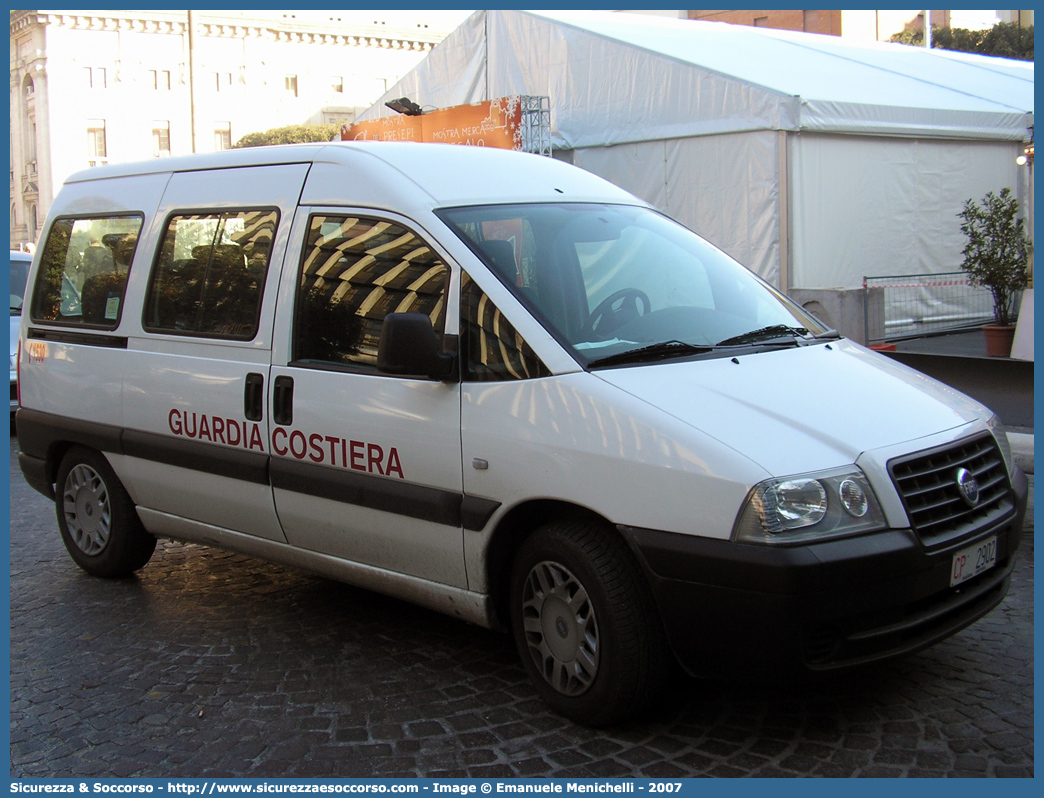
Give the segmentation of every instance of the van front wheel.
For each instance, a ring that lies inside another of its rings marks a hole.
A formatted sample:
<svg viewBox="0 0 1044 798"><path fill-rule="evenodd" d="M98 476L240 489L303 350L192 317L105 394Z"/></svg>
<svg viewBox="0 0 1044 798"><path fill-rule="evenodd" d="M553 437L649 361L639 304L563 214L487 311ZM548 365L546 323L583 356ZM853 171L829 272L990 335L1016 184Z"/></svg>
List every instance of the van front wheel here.
<svg viewBox="0 0 1044 798"><path fill-rule="evenodd" d="M627 719L653 704L664 681L668 656L663 634L652 597L634 559L622 540L607 528L584 521L566 521L547 524L526 540L515 559L510 590L510 606L513 634L521 660L542 698L558 713L588 726L604 726Z"/></svg>
<svg viewBox="0 0 1044 798"><path fill-rule="evenodd" d="M153 554L157 540L144 530L128 494L103 456L95 451L75 446L67 452L58 470L56 489L56 513L62 540L72 559L87 573L100 577L120 577L128 575L145 565Z"/></svg>

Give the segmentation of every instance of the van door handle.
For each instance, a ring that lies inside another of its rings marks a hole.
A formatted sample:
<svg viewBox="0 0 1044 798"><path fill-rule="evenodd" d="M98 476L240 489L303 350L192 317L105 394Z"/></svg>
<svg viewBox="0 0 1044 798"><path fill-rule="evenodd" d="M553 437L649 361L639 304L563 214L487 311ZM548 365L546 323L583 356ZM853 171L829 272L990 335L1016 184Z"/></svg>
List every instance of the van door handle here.
<svg viewBox="0 0 1044 798"><path fill-rule="evenodd" d="M264 404L263 400L264 376L258 373L248 373L246 376L244 394L244 411L246 419L252 421L260 421L263 417Z"/></svg>
<svg viewBox="0 0 1044 798"><path fill-rule="evenodd" d="M273 392L273 421L277 424L284 426L290 426L293 422L293 378L286 375L275 377Z"/></svg>

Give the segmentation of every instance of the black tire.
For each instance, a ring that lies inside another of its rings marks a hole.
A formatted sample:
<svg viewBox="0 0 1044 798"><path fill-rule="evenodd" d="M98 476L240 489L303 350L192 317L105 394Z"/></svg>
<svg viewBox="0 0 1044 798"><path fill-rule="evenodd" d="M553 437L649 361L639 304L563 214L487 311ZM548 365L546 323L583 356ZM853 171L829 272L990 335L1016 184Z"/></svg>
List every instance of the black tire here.
<svg viewBox="0 0 1044 798"><path fill-rule="evenodd" d="M96 451L75 446L67 452L58 469L55 501L58 524L63 542L70 555L80 568L94 576L109 578L125 577L144 566L150 559L156 547L156 538L146 532L127 493L104 457Z"/></svg>
<svg viewBox="0 0 1044 798"><path fill-rule="evenodd" d="M619 723L654 705L666 679L670 660L661 623L649 588L626 544L611 529L579 520L548 523L525 541L514 559L509 598L512 630L519 655L539 694L556 712L579 723L596 727Z"/></svg>

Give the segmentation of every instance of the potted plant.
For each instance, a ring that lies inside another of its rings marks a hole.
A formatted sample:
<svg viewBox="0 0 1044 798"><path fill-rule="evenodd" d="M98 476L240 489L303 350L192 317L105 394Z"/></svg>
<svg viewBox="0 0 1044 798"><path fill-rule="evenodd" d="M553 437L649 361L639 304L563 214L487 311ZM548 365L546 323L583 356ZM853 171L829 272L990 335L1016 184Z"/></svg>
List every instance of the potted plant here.
<svg viewBox="0 0 1044 798"><path fill-rule="evenodd" d="M1018 205L1009 188L1003 188L999 195L989 191L981 206L969 199L958 216L962 221L960 228L967 238L967 243L962 252L964 259L960 267L969 275L971 284L988 288L992 294L994 307L994 324L983 326L987 339L987 354L991 356L1009 357L1015 329L1012 318L1014 302L1018 292L1028 285L1028 259L1032 248L1025 231L1023 219L1018 217Z"/></svg>

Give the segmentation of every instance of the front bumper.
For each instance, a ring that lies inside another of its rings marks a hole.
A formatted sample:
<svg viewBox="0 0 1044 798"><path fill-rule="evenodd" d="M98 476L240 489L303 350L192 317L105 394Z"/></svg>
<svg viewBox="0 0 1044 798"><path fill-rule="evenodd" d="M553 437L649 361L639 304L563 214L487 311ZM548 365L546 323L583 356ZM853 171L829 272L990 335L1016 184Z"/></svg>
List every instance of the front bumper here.
<svg viewBox="0 0 1044 798"><path fill-rule="evenodd" d="M848 667L910 653L943 640L982 617L1001 602L1007 592L1023 525L1028 491L1026 476L1017 470L1011 481L1016 500L1014 513L1003 520L929 552L912 530L894 530L797 547L757 546L630 527L620 528L640 557L658 603L670 644L685 669L698 676L789 675ZM994 534L998 538L997 563L990 570L953 588L949 586L953 552Z"/></svg>

